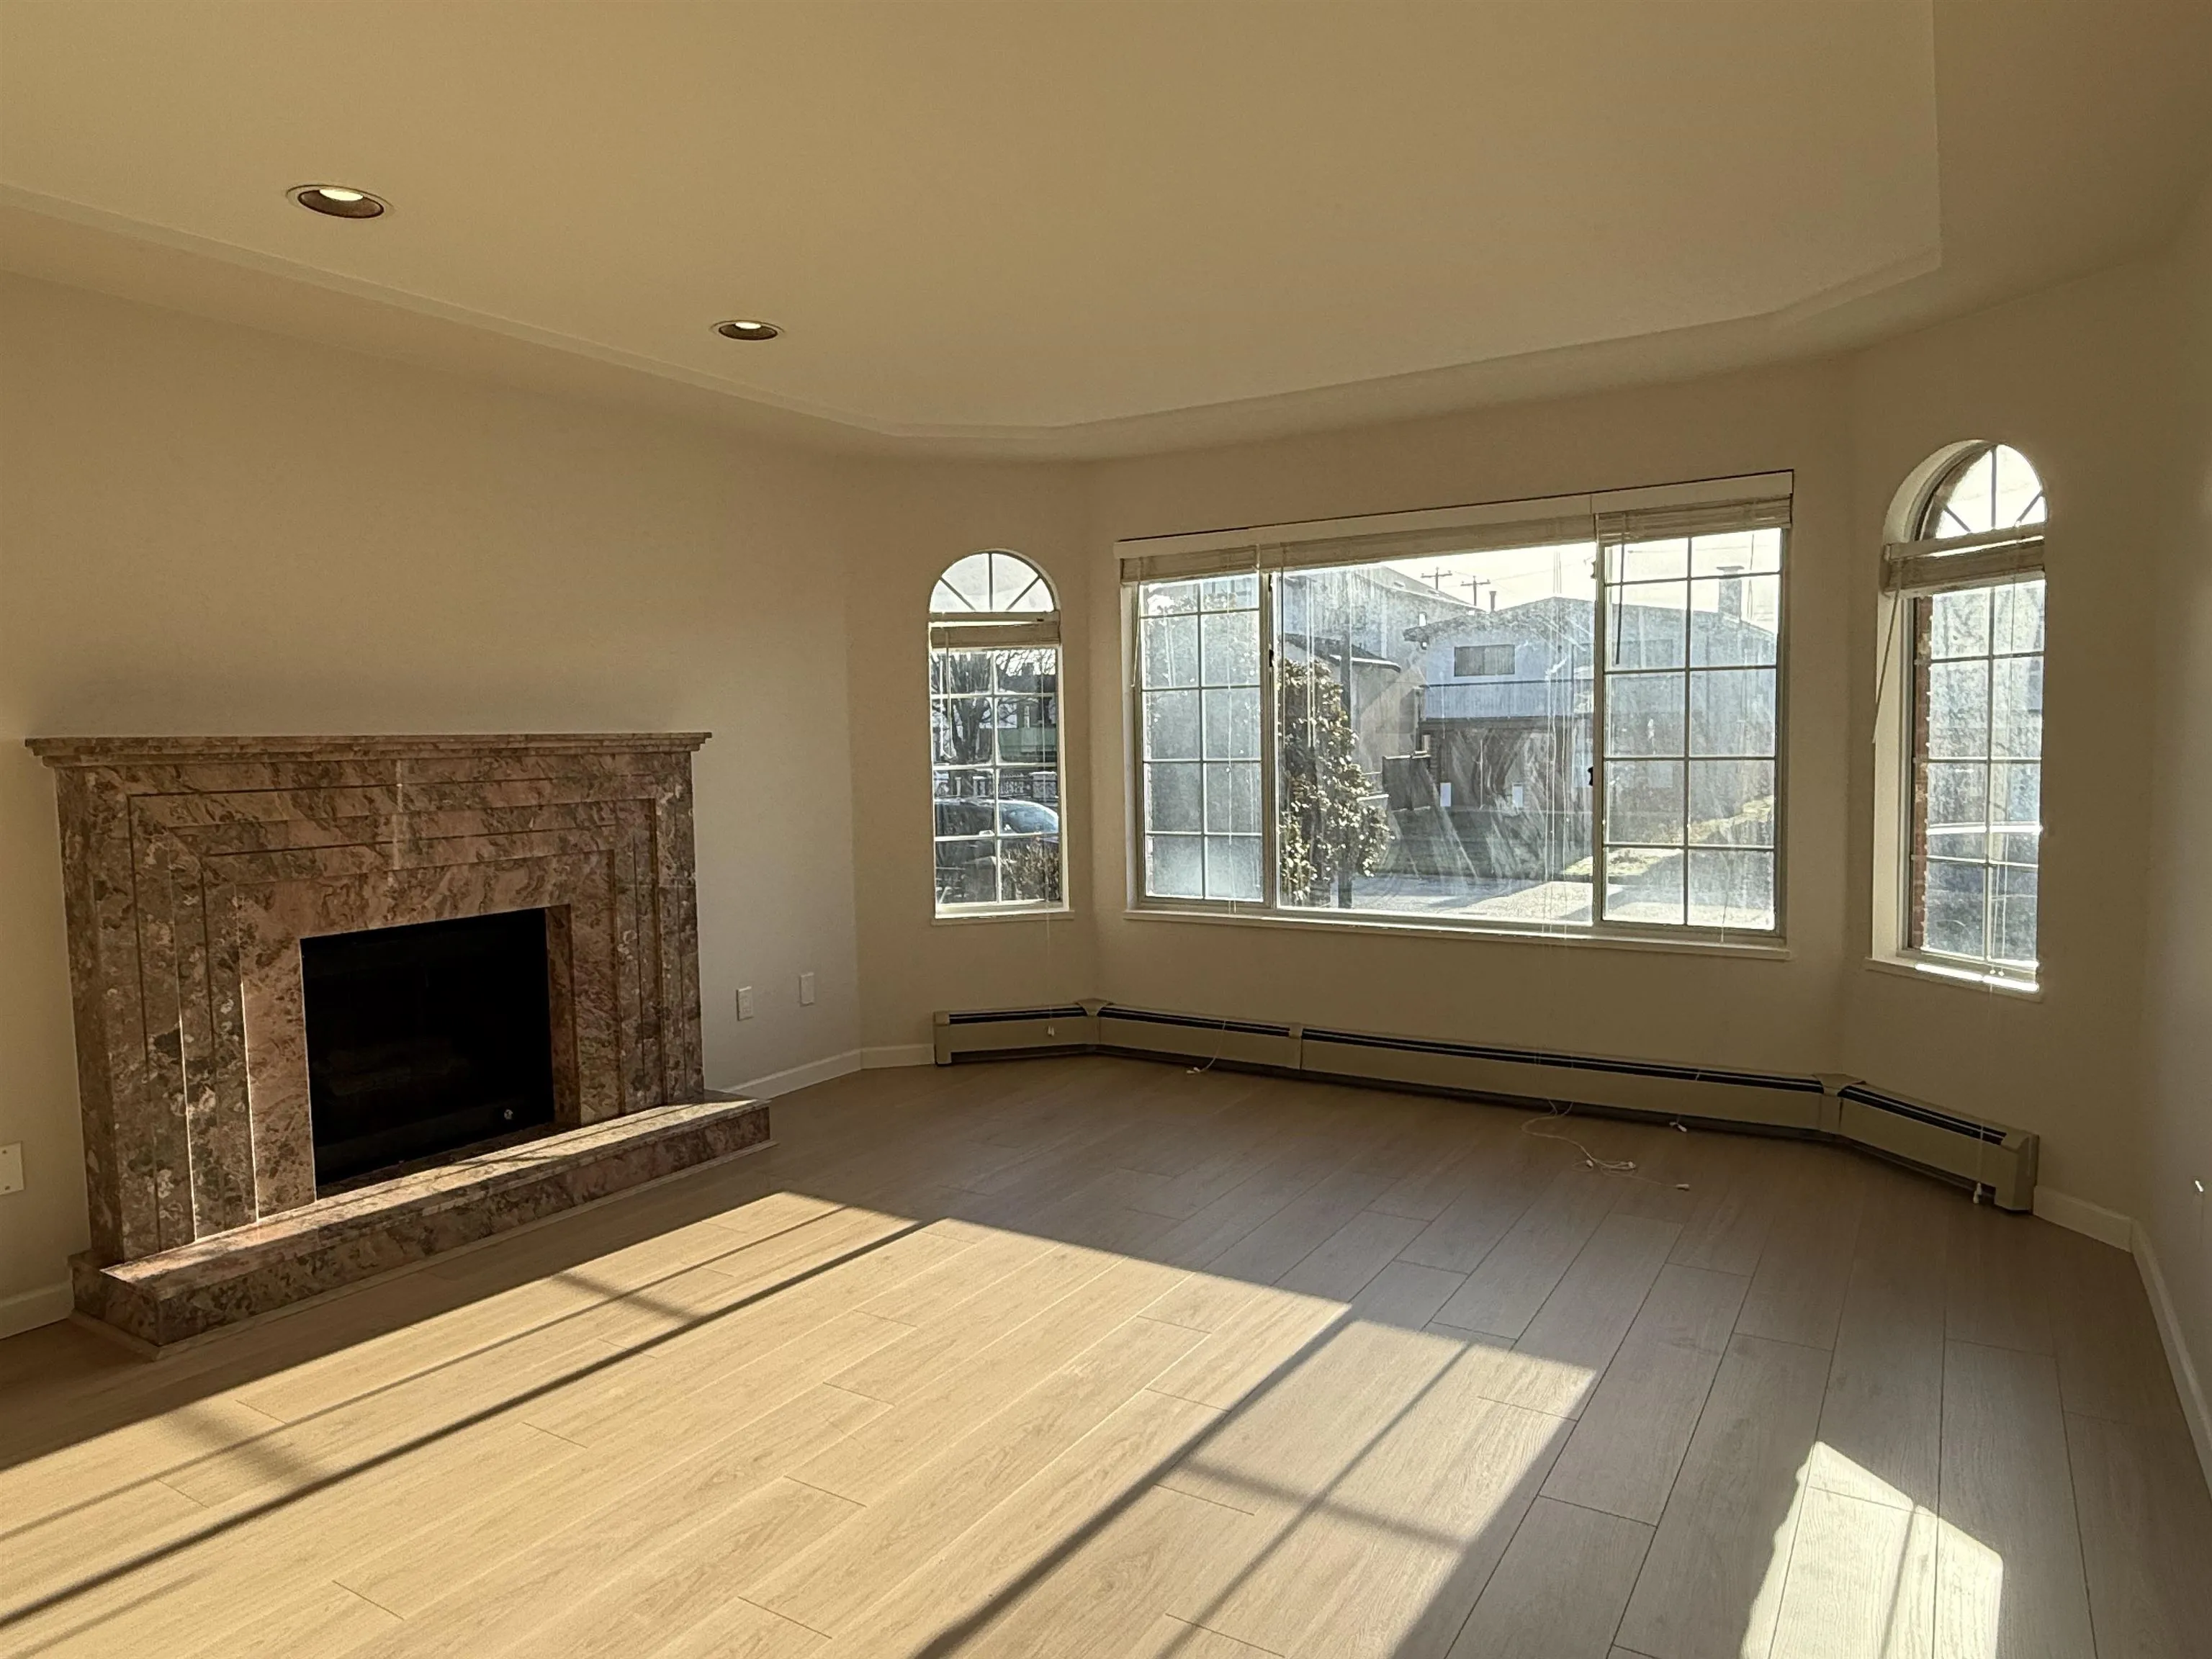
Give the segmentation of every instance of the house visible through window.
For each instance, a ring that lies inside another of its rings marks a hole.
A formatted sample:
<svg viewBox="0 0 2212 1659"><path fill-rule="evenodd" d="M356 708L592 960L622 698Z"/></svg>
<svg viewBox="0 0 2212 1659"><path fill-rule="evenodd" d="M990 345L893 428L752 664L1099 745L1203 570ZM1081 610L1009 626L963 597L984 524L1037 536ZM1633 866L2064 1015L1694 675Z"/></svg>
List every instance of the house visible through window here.
<svg viewBox="0 0 2212 1659"><path fill-rule="evenodd" d="M1655 492L1528 505L1524 519L1469 510L1462 528L1437 514L1251 532L1248 544L1124 544L1134 643L1131 714L1139 736L1137 872L1139 903L1261 906L1283 915L1390 918L1509 928L1766 933L1778 932L1780 611L1789 480L1784 476Z"/></svg>
<svg viewBox="0 0 2212 1659"><path fill-rule="evenodd" d="M1063 902L1059 618L1050 585L1037 568L1013 553L993 550L969 555L951 566L936 585L931 601L929 668L936 908L939 915L1054 908Z"/></svg>
<svg viewBox="0 0 2212 1659"><path fill-rule="evenodd" d="M1510 677L1515 670L1516 647L1510 641L1502 643L1459 646L1454 648L1453 676L1462 678Z"/></svg>
<svg viewBox="0 0 2212 1659"><path fill-rule="evenodd" d="M2033 981L2038 968L2045 587L2043 568L2044 490L2033 468L2020 452L1998 443L1968 446L1937 477L1917 518L1918 539L1889 549L1886 584L1897 603L1893 628L1909 665L1894 702L1905 730L1895 746L1906 774L1899 791L1905 821L1899 942L1905 953L1983 971L1996 980Z"/></svg>

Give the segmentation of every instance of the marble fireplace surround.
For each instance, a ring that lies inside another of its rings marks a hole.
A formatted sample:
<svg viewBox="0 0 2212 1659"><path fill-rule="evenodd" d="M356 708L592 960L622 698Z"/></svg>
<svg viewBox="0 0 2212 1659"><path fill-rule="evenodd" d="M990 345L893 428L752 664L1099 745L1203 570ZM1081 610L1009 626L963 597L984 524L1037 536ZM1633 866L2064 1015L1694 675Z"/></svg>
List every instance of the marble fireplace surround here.
<svg viewBox="0 0 2212 1659"><path fill-rule="evenodd" d="M572 1129L702 1098L690 759L707 733L33 738L27 746L56 771L92 1237L79 1273L153 1257L316 1204L299 942L307 936L542 908L548 913L558 1126Z"/></svg>

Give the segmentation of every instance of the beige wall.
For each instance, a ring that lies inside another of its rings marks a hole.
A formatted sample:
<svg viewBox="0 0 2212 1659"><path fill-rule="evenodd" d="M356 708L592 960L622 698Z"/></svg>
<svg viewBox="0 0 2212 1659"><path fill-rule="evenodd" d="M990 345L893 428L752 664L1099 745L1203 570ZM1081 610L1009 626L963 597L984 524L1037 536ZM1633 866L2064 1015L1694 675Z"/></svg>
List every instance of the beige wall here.
<svg viewBox="0 0 2212 1659"><path fill-rule="evenodd" d="M928 1042L933 1010L1025 1005L1091 994L1097 981L1088 873L1092 845L1079 830L1097 817L1081 759L1095 717L1085 672L1090 641L1079 475L1072 466L914 465L854 461L842 471L854 521L848 608L855 845L864 1045L896 1049ZM1079 828L1067 842L1069 913L1060 916L934 921L927 717L927 615L931 588L947 565L968 553L999 546L1023 553L1054 583L1063 614L1063 737L1073 738L1063 763L1068 793L1066 821Z"/></svg>
<svg viewBox="0 0 2212 1659"><path fill-rule="evenodd" d="M1853 780L1844 1066L1892 1087L2038 1131L2045 1136L2041 1182L2126 1214L2135 1208L2150 778L2155 550L2164 510L2162 459L2170 438L2172 287L2167 264L2155 262L2106 273L1865 351L1855 359L1852 387L1858 481L1850 617ZM1881 972L1865 965L1871 908L1871 767L1876 585L1884 518L1904 476L1940 446L1962 439L2001 439L2022 450L2042 474L2049 496L2043 872L2039 907L2040 998Z"/></svg>
<svg viewBox="0 0 2212 1659"><path fill-rule="evenodd" d="M2212 817L2212 189L2200 199L2178 251L2176 278L2183 310L2176 343L2181 394L2176 411L2175 469L2162 574L2154 608L2160 648L2154 750L2155 803L2146 1055L2145 1121L2137 1151L2142 1173L2136 1216L2152 1246L2179 1325L2200 1368L2212 1369L2212 1201L2199 1187L2212 1188L2212 861L2206 857ZM2212 1467L2212 1443L2199 1445Z"/></svg>
<svg viewBox="0 0 2212 1659"><path fill-rule="evenodd" d="M0 1140L25 1143L28 1188L0 1200L0 1303L62 1279L64 1255L82 1244L83 1208L52 785L17 739L31 733L711 728L696 767L707 1077L724 1086L852 1048L857 1039L839 487L819 459L733 441L727 433L535 397L52 286L9 279L0 290ZM732 992L740 981L757 988L757 1018L738 1025ZM797 974L818 973L818 1004L798 1006Z"/></svg>
<svg viewBox="0 0 2212 1659"><path fill-rule="evenodd" d="M1092 791L1104 803L1092 830L1103 994L1139 1005L1729 1066L1831 1069L1837 1064L1838 979L1842 958L1848 674L1845 629L1853 559L1848 376L1840 364L1825 363L1510 408L1348 434L1110 464L1095 473L1091 523ZM1304 927L1168 921L1126 916L1117 574L1111 543L1121 538L1559 494L1786 468L1796 471L1796 515L1788 581L1787 959L1743 958L1488 938L1342 933Z"/></svg>

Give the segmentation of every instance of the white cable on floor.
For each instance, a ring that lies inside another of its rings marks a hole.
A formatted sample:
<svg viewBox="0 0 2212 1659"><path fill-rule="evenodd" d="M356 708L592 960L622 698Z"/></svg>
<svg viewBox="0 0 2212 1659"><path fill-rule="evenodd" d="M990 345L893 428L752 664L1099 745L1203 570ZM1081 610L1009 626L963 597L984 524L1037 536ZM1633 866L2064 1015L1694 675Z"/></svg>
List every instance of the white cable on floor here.
<svg viewBox="0 0 2212 1659"><path fill-rule="evenodd" d="M1636 1159L1608 1159L1594 1153L1587 1146L1570 1136L1552 1132L1536 1126L1565 1121L1571 1110L1571 1105L1549 1100L1546 1116L1523 1119L1520 1132L1539 1139L1551 1139L1566 1144L1581 1154L1585 1167L1602 1174L1620 1176L1664 1187L1670 1184L1640 1173ZM1691 1190L1687 1182L1671 1183L1675 1190ZM1674 1126L1679 1131L1684 1127L1678 1122Z"/></svg>

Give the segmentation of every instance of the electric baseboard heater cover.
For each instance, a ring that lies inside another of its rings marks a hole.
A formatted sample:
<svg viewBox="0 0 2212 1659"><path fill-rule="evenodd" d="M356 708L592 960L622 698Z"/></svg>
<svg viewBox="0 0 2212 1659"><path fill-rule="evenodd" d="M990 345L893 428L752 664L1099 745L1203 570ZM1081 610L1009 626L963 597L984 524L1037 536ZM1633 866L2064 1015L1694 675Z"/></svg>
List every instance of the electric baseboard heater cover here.
<svg viewBox="0 0 2212 1659"><path fill-rule="evenodd" d="M1999 1208L2032 1209L2039 1146L2036 1135L1873 1087L1863 1080L1742 1071L1131 1008L1087 999L1053 1006L939 1012L933 1018L936 1061L1095 1052L1210 1064L1482 1098L1565 1103L1636 1116L1784 1131L1844 1141L1988 1192Z"/></svg>

